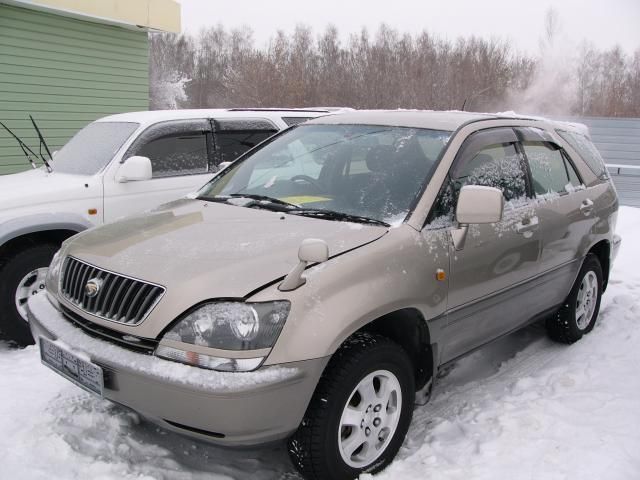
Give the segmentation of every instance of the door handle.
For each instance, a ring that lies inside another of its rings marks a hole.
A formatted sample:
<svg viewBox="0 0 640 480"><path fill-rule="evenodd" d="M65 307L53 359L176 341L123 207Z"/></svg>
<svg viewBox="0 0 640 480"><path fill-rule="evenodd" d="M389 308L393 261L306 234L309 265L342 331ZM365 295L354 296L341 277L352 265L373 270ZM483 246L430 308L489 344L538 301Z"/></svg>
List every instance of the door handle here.
<svg viewBox="0 0 640 480"><path fill-rule="evenodd" d="M532 217L523 219L522 221L516 224L516 232L523 234L527 237L530 237L533 231L537 229L539 225L539 221L537 216Z"/></svg>
<svg viewBox="0 0 640 480"><path fill-rule="evenodd" d="M586 216L588 216L592 213L594 206L594 205L593 201L587 198L582 203L580 207L580 211Z"/></svg>

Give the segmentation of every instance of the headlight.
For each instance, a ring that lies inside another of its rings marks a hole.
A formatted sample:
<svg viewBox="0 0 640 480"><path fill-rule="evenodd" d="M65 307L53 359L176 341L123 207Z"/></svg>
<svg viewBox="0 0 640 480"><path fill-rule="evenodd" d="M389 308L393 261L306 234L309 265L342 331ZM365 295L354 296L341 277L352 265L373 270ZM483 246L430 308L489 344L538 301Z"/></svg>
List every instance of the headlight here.
<svg viewBox="0 0 640 480"><path fill-rule="evenodd" d="M290 304L287 300L263 303L219 302L205 304L185 317L163 336L162 340L165 340L224 350L249 351L270 348L275 344L289 313ZM158 356L211 369L230 371L243 371L256 369L262 362L263 357L236 359L220 358L184 350L167 345L160 345L154 353Z"/></svg>

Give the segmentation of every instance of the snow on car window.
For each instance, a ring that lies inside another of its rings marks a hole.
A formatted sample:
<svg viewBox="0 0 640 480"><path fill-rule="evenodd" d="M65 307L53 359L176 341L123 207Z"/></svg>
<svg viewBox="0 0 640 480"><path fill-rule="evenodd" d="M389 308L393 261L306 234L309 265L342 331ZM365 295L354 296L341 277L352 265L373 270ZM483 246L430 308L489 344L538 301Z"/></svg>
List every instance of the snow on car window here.
<svg viewBox="0 0 640 480"><path fill-rule="evenodd" d="M537 195L542 195L548 193L569 193L581 184L572 166L564 157L561 150L545 142L523 142L523 147L529 163L531 171L534 191Z"/></svg>
<svg viewBox="0 0 640 480"><path fill-rule="evenodd" d="M152 140L139 148L135 154L150 158L152 165L153 178L181 175L200 174L208 172L208 159L206 135L200 132L192 133L172 133Z"/></svg>
<svg viewBox="0 0 640 480"><path fill-rule="evenodd" d="M573 149L577 151L582 158L592 171L598 176L606 173L606 169L604 161L598 150L588 137L577 132L572 132L561 130L557 130L557 133L566 141L570 144Z"/></svg>
<svg viewBox="0 0 640 480"><path fill-rule="evenodd" d="M201 190L200 196L204 198L220 195L244 194L268 196L308 209L325 210L375 219L390 224L397 224L402 222L431 175L451 133L443 131L387 126L340 125L302 125L279 137L229 169Z"/></svg>
<svg viewBox="0 0 640 480"><path fill-rule="evenodd" d="M135 130L140 126L136 122L95 122L88 125L77 133L55 154L53 165L54 170L58 172L81 175L94 175L104 168Z"/></svg>
<svg viewBox="0 0 640 480"><path fill-rule="evenodd" d="M437 198L432 212L430 216L429 229L445 228L453 224L455 217L455 208L460 190L464 185L477 185L494 187L501 190L507 202L526 199L526 176L521 155L517 152L513 144L499 144L488 146L460 162L456 167L451 177L443 186Z"/></svg>

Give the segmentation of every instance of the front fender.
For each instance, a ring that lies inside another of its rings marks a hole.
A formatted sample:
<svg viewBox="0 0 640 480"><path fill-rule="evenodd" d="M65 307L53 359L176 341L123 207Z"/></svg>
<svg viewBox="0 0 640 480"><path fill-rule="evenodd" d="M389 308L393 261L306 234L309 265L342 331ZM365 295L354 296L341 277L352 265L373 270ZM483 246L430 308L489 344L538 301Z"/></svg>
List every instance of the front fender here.
<svg viewBox="0 0 640 480"><path fill-rule="evenodd" d="M93 226L90 222L81 216L76 214L66 213L40 213L11 219L4 221L0 221L0 247L15 238L32 233L55 230L70 230L76 232L81 232Z"/></svg>

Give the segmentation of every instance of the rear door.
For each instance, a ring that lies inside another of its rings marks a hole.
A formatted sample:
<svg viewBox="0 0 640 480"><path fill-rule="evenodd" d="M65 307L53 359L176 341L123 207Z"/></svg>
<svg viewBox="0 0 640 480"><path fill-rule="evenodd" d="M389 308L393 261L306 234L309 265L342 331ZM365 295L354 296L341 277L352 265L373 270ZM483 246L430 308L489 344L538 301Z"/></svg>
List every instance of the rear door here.
<svg viewBox="0 0 640 480"><path fill-rule="evenodd" d="M215 150L215 162L217 165L224 162L232 162L247 151L269 138L279 131L278 127L270 121L263 119L248 119L216 119L212 120L212 125L214 134Z"/></svg>
<svg viewBox="0 0 640 480"><path fill-rule="evenodd" d="M581 243L589 238L589 232L595 227L596 219L593 210L592 192L584 186L576 168L568 155L552 138L548 133L536 128L517 128L517 133L522 142L523 149L531 171L532 185L536 200L542 248L540 263L540 272L549 287L547 299L554 305L563 302L570 289L581 263L580 252L586 247Z"/></svg>
<svg viewBox="0 0 640 480"><path fill-rule="evenodd" d="M539 300L528 289L537 273L541 246L536 209L532 200L526 164L519 150L517 138L512 128L497 128L478 132L470 136L461 147L449 175L449 180L442 189L433 220L444 215L453 218L458 191L465 185L482 185L501 188L506 202L503 221L495 224L470 225L463 249L457 250L451 246L448 305L443 360L448 361L518 327L535 313Z"/></svg>

